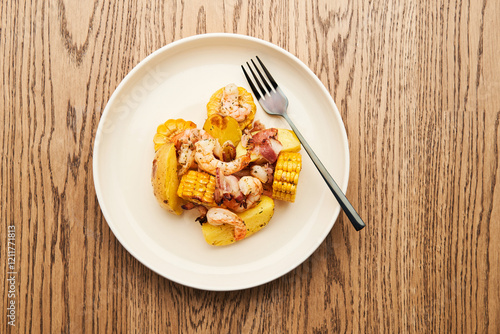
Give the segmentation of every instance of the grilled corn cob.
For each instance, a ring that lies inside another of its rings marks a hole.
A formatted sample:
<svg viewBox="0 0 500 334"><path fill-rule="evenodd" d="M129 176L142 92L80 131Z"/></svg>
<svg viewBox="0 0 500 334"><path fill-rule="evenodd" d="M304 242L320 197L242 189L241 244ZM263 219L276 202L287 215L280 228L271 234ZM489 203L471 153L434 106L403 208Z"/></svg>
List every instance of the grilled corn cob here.
<svg viewBox="0 0 500 334"><path fill-rule="evenodd" d="M240 127L242 130L249 126L253 122L256 112L256 107L252 96L246 89L242 87L238 87L238 104L241 106L247 103L250 107L250 112L246 118L242 121L238 122ZM223 94L226 87L222 87L213 94L207 104L207 114L209 118L212 115L221 113L222 101Z"/></svg>
<svg viewBox="0 0 500 334"><path fill-rule="evenodd" d="M296 189L301 168L301 157L300 153L286 152L281 152L278 158L274 174L273 189L273 198L286 201L293 202L295 201Z"/></svg>
<svg viewBox="0 0 500 334"><path fill-rule="evenodd" d="M172 137L181 132L189 128L196 128L196 124L190 121L186 121L182 119L168 119L165 123L158 125L157 132L153 139L155 152L164 144L169 141Z"/></svg>
<svg viewBox="0 0 500 334"><path fill-rule="evenodd" d="M177 192L178 196L186 200L199 204L210 206L216 206L214 199L215 183L215 177L207 173L191 170L187 172L189 173L183 175L179 186Z"/></svg>

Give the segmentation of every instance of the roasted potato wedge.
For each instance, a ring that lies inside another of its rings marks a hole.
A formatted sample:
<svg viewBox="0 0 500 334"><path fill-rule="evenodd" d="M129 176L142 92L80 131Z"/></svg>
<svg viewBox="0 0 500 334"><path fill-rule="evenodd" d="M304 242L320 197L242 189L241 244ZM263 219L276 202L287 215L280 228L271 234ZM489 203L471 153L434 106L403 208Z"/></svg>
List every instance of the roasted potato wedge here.
<svg viewBox="0 0 500 334"><path fill-rule="evenodd" d="M272 198L262 195L258 203L255 207L241 213L238 213L238 216L243 219L247 227L247 233L245 238L247 238L261 229L266 226L271 219L274 213L274 202ZM202 226L202 232L207 243L211 245L218 246L228 245L235 242L234 231L234 227L226 224L217 226L212 225L208 223L204 223Z"/></svg>
<svg viewBox="0 0 500 334"><path fill-rule="evenodd" d="M241 141L242 132L238 123L235 119L229 116L223 116L215 114L207 118L206 122L204 124L203 129L215 138L217 139L222 146L228 140L232 142L235 147Z"/></svg>
<svg viewBox="0 0 500 334"><path fill-rule="evenodd" d="M155 154L152 167L152 174L151 178L154 194L160 205L168 211L177 215L180 215L183 211L181 206L186 202L177 195L177 190L179 185L179 181L177 173L177 163L176 150L173 143L167 142L161 146Z"/></svg>
<svg viewBox="0 0 500 334"><path fill-rule="evenodd" d="M301 145L299 140L295 134L292 130L284 129L278 129L278 133L277 138L283 146L283 148L281 152L299 152L301 149Z"/></svg>

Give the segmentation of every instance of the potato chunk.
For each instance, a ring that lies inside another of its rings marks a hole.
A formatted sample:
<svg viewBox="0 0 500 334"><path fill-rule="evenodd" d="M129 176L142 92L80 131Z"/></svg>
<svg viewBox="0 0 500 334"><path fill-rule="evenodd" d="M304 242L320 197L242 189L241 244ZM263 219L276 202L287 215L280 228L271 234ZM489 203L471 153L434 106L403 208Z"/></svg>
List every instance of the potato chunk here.
<svg viewBox="0 0 500 334"><path fill-rule="evenodd" d="M274 213L274 200L266 196L262 196L256 206L248 210L238 214L239 217L243 219L247 228L247 233L245 238L247 238L261 229L266 226L271 219ZM204 223L202 226L202 232L207 243L211 245L218 246L228 245L235 242L234 231L234 226L223 224L225 225L214 226L208 223Z"/></svg>
<svg viewBox="0 0 500 334"><path fill-rule="evenodd" d="M235 147L241 141L242 132L238 123L235 119L229 116L223 116L216 114L209 116L204 124L203 129L215 138L217 139L222 146L228 140L232 142Z"/></svg>
<svg viewBox="0 0 500 334"><path fill-rule="evenodd" d="M299 152L301 148L301 146L300 142L295 134L292 130L284 129L278 129L278 133L277 138L283 146L283 148L281 152Z"/></svg>
<svg viewBox="0 0 500 334"><path fill-rule="evenodd" d="M151 181L152 183L154 194L160 205L169 212L179 215L183 212L181 205L184 204L184 200L177 195L177 190L179 185L179 181L177 173L177 165L176 150L173 143L168 142L163 144L156 153L153 161Z"/></svg>

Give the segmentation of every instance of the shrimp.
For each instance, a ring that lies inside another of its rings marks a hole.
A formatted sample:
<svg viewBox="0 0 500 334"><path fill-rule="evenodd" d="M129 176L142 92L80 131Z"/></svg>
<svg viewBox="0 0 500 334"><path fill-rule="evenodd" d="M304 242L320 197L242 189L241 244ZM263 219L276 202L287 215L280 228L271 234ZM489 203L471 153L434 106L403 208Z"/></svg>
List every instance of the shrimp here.
<svg viewBox="0 0 500 334"><path fill-rule="evenodd" d="M247 166L250 162L250 155L248 154L242 156L231 161L227 162L222 161L216 158L214 154L214 149L216 149L218 142L217 140L213 138L206 139L200 140L195 143L195 160L197 163L199 168L213 175L216 175L217 168L220 168L224 175L229 175L241 170Z"/></svg>
<svg viewBox="0 0 500 334"><path fill-rule="evenodd" d="M238 182L239 187L245 198L244 204L244 208L247 209L251 208L256 205L257 202L260 198L263 192L262 182L258 179L254 177L250 176L243 176Z"/></svg>
<svg viewBox="0 0 500 334"><path fill-rule="evenodd" d="M260 180L263 184L268 183L272 183L274 170L269 163L264 165L255 165L251 167L250 174Z"/></svg>
<svg viewBox="0 0 500 334"><path fill-rule="evenodd" d="M170 141L173 142L177 149L179 149L182 144L188 144L193 145L198 141L203 139L212 138L212 136L204 130L196 128L189 128L179 133L171 138Z"/></svg>
<svg viewBox="0 0 500 334"><path fill-rule="evenodd" d="M216 226L224 224L228 224L234 226L234 230L235 240L237 241L245 238L247 231L246 225L242 219L234 213L226 209L220 208L210 208L206 214L207 222L212 225Z"/></svg>
<svg viewBox="0 0 500 334"><path fill-rule="evenodd" d="M176 146L178 158L178 162L181 167L178 172L179 177L184 174L190 169L194 166L195 159L195 155L194 144L198 141L204 139L213 138L206 131L195 128L191 128L183 131L171 138L171 140L174 144Z"/></svg>
<svg viewBox="0 0 500 334"><path fill-rule="evenodd" d="M251 106L245 102L241 104L238 100L238 87L234 84L230 84L225 86L222 93L220 114L223 116L231 116L239 122L243 122L251 112Z"/></svg>
<svg viewBox="0 0 500 334"><path fill-rule="evenodd" d="M259 179L249 176L244 176L239 180L233 175L225 176L218 168L217 171L214 198L218 206L223 204L228 208L236 212L242 212L255 206L263 192L263 186Z"/></svg>
<svg viewBox="0 0 500 334"><path fill-rule="evenodd" d="M181 167L178 172L179 177L180 176L184 174L190 169L193 168L195 151L189 147L191 147L191 145L189 144L182 144L178 152L178 162Z"/></svg>

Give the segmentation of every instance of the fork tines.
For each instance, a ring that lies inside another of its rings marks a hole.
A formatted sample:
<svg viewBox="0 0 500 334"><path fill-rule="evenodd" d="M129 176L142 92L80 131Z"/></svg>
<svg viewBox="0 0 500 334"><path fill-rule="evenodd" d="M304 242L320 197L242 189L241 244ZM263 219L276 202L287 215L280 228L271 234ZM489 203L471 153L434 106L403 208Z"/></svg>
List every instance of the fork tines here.
<svg viewBox="0 0 500 334"><path fill-rule="evenodd" d="M241 67L248 82L258 101L267 94L269 94L273 89L276 90L278 86L276 82L272 76L262 62L258 56L256 56L257 60L268 79L266 79L252 58L251 61L253 68L247 61L246 64L250 71L252 75L254 80L259 87L260 91L256 88L249 76L243 65ZM256 74L255 75L254 68L260 77L260 81Z"/></svg>

